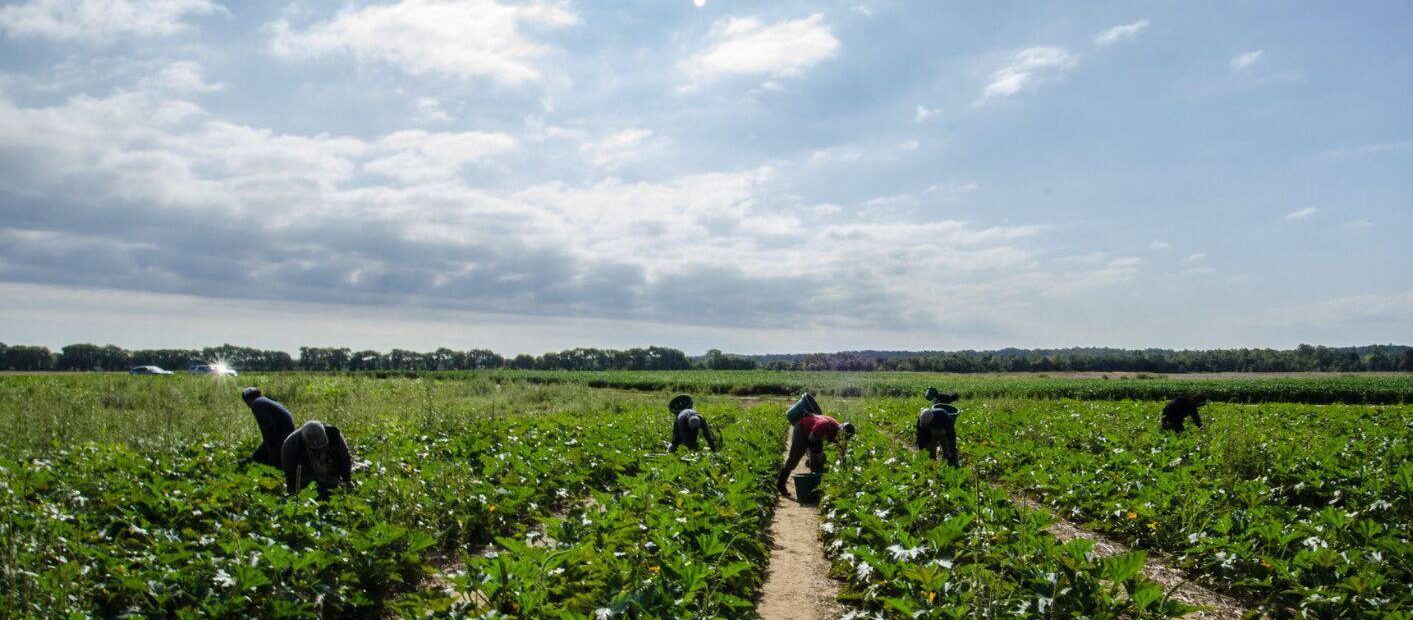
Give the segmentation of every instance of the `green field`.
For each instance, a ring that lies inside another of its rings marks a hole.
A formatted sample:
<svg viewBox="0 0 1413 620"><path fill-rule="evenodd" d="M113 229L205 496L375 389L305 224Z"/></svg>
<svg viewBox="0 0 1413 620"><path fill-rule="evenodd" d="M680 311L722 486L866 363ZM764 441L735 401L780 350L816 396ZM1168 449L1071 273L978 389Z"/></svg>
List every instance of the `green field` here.
<svg viewBox="0 0 1413 620"><path fill-rule="evenodd" d="M784 399L760 398L814 389L828 413L858 424L861 434L825 479L821 542L842 585L840 600L856 613L886 617L1172 617L1188 611L1137 572L1142 552L1100 559L1081 542L1061 544L1043 530L1050 517L1015 503L1017 492L1092 530L1169 556L1177 569L1269 616L1321 618L1408 618L1413 601L1413 408L1409 375L1208 379L747 372L567 373L497 371L482 373L328 375L289 373L226 379L108 375L0 375L0 617L496 617L750 617L763 581L775 502L772 478L785 443ZM299 421L316 418L342 427L362 468L355 488L319 505L312 490L286 499L275 469L234 466L259 440L237 388L248 383L289 406ZM948 469L910 450L911 426L926 384L962 392L961 470ZM690 391L726 441L721 453L663 455L669 435L666 396ZM1203 411L1207 429L1172 438L1156 432L1159 398L1196 391L1218 400Z"/></svg>

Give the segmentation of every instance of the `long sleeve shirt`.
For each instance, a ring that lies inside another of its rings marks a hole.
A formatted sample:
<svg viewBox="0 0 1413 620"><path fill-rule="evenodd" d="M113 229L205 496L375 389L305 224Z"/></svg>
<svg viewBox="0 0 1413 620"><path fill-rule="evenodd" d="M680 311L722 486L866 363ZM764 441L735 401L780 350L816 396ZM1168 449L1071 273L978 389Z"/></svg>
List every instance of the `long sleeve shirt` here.
<svg viewBox="0 0 1413 620"><path fill-rule="evenodd" d="M262 442L251 456L252 461L278 468L281 467L281 448L287 437L294 432L294 422L291 412L277 401L261 396L248 403L262 436Z"/></svg>
<svg viewBox="0 0 1413 620"><path fill-rule="evenodd" d="M323 450L315 450L308 447L301 433L293 433L285 440L281 450L282 462L288 492L294 494L312 482L316 482L322 487L333 487L350 480L352 471L352 459L346 442L337 427L325 424L324 428L328 439L328 444Z"/></svg>
<svg viewBox="0 0 1413 620"><path fill-rule="evenodd" d="M689 448L695 450L698 446L698 437L699 433L703 435L712 451L717 451L718 447L716 440L705 417L691 409L685 409L678 414L674 421L672 442L669 451L674 452L679 445L685 445ZM695 417L701 420L700 431L691 429L691 420Z"/></svg>

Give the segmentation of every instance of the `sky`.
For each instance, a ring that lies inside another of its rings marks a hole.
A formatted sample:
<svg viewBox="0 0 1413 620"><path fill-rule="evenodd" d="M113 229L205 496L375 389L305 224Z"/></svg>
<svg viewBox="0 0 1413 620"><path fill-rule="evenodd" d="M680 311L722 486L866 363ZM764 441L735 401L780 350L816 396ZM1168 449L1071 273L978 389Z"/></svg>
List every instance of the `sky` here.
<svg viewBox="0 0 1413 620"><path fill-rule="evenodd" d="M162 0L20 0L0 3L0 343L58 345L89 341L138 348L235 344L292 350L302 345L421 349L487 347L503 353L655 345L749 353L847 350L1094 346L1186 348L1413 343L1413 4L1402 2L1092 2L692 1L614 2Z"/></svg>

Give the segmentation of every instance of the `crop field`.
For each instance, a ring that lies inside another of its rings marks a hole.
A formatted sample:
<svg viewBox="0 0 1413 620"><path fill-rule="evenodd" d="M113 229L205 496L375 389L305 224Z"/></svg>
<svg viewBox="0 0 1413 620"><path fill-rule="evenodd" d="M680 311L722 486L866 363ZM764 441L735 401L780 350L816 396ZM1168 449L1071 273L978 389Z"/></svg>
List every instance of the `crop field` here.
<svg viewBox="0 0 1413 620"><path fill-rule="evenodd" d="M832 448L819 511L818 546L850 617L927 618L1020 617L1169 618L1196 611L1141 571L1147 556L1159 557L1198 584L1236 598L1253 617L1413 618L1413 409L1409 376L1250 379L1121 379L859 373L552 373L497 371L425 375L288 373L227 379L109 375L0 375L0 618L121 617L393 618L397 617L736 618L756 615L772 555L771 525L778 505L772 482L786 444L785 399L769 395L815 388L826 412L860 428L847 451ZM318 419L341 427L359 464L354 487L320 503L312 489L286 498L278 470L235 464L258 443L258 432L237 391L254 384L305 420ZM958 470L911 449L912 427L925 385L963 392ZM689 390L724 442L722 451L665 453L670 434L667 395ZM1206 427L1177 437L1157 432L1159 398L1198 390L1217 400L1202 411ZM1085 540L1062 542L1046 530L1057 518L1134 548L1103 557Z"/></svg>
<svg viewBox="0 0 1413 620"><path fill-rule="evenodd" d="M570 383L602 388L742 395L789 395L809 391L818 394L852 397L914 397L931 385L943 385L972 397L1064 398L1092 400L1159 400L1183 394L1202 394L1215 401L1246 402L1355 403L1392 404L1413 402L1413 374L1377 374L1245 375L1189 378L1138 373L1086 373L1082 377L1042 374L956 374L896 372L800 372L754 371L613 371L591 372L557 371L491 371L492 376L542 383Z"/></svg>

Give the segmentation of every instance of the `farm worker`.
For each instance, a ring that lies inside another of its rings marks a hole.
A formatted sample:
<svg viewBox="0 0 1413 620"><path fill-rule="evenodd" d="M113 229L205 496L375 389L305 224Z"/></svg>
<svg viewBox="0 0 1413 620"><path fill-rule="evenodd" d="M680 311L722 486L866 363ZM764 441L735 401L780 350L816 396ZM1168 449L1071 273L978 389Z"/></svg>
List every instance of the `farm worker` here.
<svg viewBox="0 0 1413 620"><path fill-rule="evenodd" d="M806 392L793 404L788 408L786 413L787 421L793 426L799 423L803 418L813 415L823 415L822 410L814 398L811 393Z"/></svg>
<svg viewBox="0 0 1413 620"><path fill-rule="evenodd" d="M675 452L679 445L683 445L694 451L698 449L698 436L703 434L712 452L718 451L717 441L706 420L702 415L693 409L688 408L680 411L674 421L672 442L668 452Z"/></svg>
<svg viewBox="0 0 1413 620"><path fill-rule="evenodd" d="M1179 396L1166 404L1162 412L1161 429L1181 433L1184 429L1184 419L1190 416L1198 428L1204 428L1198 409L1207 403L1204 396Z"/></svg>
<svg viewBox="0 0 1413 620"><path fill-rule="evenodd" d="M805 454L809 453L808 465L812 472L821 473L825 468L824 441L841 442L840 435L845 440L852 438L855 432L854 426L850 423L841 424L832 417L815 414L804 417L796 423L792 431L789 453L777 479L777 490L783 496L789 497L786 483L791 473Z"/></svg>
<svg viewBox="0 0 1413 620"><path fill-rule="evenodd" d="M291 494L297 493L312 482L317 482L319 499L325 499L331 489L341 486L351 486L352 460L348 447L337 427L314 420L307 422L285 440L281 450L282 464L286 479L287 491Z"/></svg>
<svg viewBox="0 0 1413 620"><path fill-rule="evenodd" d="M291 413L280 403L262 395L257 387L247 387L242 392L242 398L252 411L262 436L262 442L250 457L242 459L238 464L243 465L250 462L254 462L277 468L281 467L280 451L284 441L294 430L294 422Z"/></svg>
<svg viewBox="0 0 1413 620"><path fill-rule="evenodd" d="M955 422L961 410L949 404L958 400L959 395L955 393L949 394L942 393L930 386L923 395L933 404L921 410L916 423L916 448L928 450L932 459L936 460L939 444L948 463L953 466L959 466L959 461L956 440Z"/></svg>

